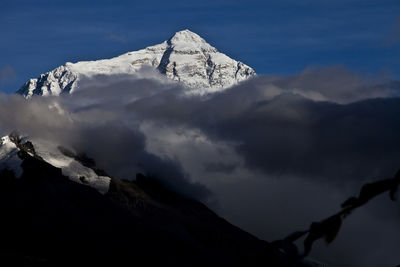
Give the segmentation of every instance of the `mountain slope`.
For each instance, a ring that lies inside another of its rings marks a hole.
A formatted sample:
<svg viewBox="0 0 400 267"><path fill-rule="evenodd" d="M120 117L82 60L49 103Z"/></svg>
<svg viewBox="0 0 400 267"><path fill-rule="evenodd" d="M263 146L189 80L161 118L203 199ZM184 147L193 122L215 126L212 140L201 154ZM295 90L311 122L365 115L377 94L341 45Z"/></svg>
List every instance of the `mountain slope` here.
<svg viewBox="0 0 400 267"><path fill-rule="evenodd" d="M79 266L83 265L118 266L136 265L143 266L310 266L305 263L288 257L268 243L257 238L228 223L198 201L187 198L175 193L161 184L157 180L138 174L135 181L121 180L110 176L108 192L100 191L94 186L64 175L63 170L52 165L36 153L35 144L14 134L2 139L0 150L4 152L4 146L11 147L10 142L14 144L9 154L3 153L0 163L17 155L22 173L17 177L13 170L15 163L9 168L5 164L0 171L0 207L4 220L0 220L0 233L2 237L0 244L0 264L7 266ZM95 168L94 162L85 156L60 148L62 153L97 173L107 174Z"/></svg>
<svg viewBox="0 0 400 267"><path fill-rule="evenodd" d="M62 93L71 93L79 87L79 81L83 78L98 75L126 74L132 75L141 68L145 66L154 68L172 80L182 83L189 88L198 89L198 93L203 93L217 91L229 87L256 74L253 69L243 63L230 58L224 54L219 52L198 35L188 30L184 30L177 33L168 40L160 44L137 51L127 53L114 58L94 61L83 61L75 63L68 63L44 74L37 78L28 80L17 92L28 98L35 94L38 95L58 95Z"/></svg>

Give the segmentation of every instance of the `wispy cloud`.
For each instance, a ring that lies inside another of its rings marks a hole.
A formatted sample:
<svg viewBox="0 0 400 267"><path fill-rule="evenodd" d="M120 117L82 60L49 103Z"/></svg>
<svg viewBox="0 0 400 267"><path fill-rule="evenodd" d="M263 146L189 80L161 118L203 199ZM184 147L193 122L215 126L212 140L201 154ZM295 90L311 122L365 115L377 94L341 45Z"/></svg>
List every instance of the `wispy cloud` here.
<svg viewBox="0 0 400 267"><path fill-rule="evenodd" d="M400 43L400 17L398 17L393 23L390 28L390 32L389 37L385 40L384 44L389 46L394 45Z"/></svg>
<svg viewBox="0 0 400 267"><path fill-rule="evenodd" d="M126 42L126 37L124 35L113 33L109 33L106 35L106 39L112 41L124 43L122 42Z"/></svg>
<svg viewBox="0 0 400 267"><path fill-rule="evenodd" d="M6 66L2 68L0 68L0 85L2 85L6 83L11 82L16 79L16 74L14 70L11 66Z"/></svg>

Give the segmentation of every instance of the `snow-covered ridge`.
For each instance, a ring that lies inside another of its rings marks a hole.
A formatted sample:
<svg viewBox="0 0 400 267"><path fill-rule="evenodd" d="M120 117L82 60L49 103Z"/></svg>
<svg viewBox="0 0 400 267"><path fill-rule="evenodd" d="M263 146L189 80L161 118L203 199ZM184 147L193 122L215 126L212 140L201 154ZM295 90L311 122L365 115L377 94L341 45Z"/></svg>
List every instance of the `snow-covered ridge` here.
<svg viewBox="0 0 400 267"><path fill-rule="evenodd" d="M118 74L130 75L135 73L144 66L151 67L158 70L167 77L175 81L180 82L192 89L194 93L205 93L218 91L229 87L254 75L254 70L248 66L225 55L209 44L205 40L195 33L188 30L184 30L177 33L168 40L160 44L148 47L144 49L124 54L115 58L92 61L82 61L75 63L66 62L68 63L44 74L41 74L38 78L28 80L21 88L18 92L28 98L35 94L38 95L58 95L62 93L72 93L79 85L79 81L85 77L91 78L95 75L107 75Z"/></svg>
<svg viewBox="0 0 400 267"><path fill-rule="evenodd" d="M0 171L6 169L13 171L17 178L21 177L23 170L21 166L23 160L19 157L18 153L21 149L21 146L29 147L32 144L32 148L27 151L30 156L38 157L53 166L61 169L63 175L68 177L72 181L86 185L94 188L101 193L104 194L108 192L111 178L106 176L97 175L93 169L85 166L80 162L71 156L68 156L60 150L58 146L48 141L40 140L32 140L28 142L26 138L18 142L19 137L16 137L11 135L2 137L0 143Z"/></svg>
<svg viewBox="0 0 400 267"><path fill-rule="evenodd" d="M69 177L72 181L93 187L101 193L104 194L108 192L110 182L112 178L105 176L100 176L95 173L93 169L86 167L75 159L73 157L67 156L59 149L59 147L50 142L42 140L34 140L33 142L35 149L36 155L40 156L42 159L53 166L61 169L63 175Z"/></svg>
<svg viewBox="0 0 400 267"><path fill-rule="evenodd" d="M21 165L22 161L19 157L18 154L19 149L17 147L14 142L12 142L9 136L5 136L0 139L0 171L7 169L14 172L15 177L20 178L23 172Z"/></svg>

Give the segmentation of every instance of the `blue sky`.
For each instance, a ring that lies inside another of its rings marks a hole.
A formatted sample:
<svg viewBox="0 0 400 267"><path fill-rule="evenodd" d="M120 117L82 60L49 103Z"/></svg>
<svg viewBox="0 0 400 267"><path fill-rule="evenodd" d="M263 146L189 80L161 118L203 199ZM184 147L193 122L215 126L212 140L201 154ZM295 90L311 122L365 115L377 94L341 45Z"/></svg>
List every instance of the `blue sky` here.
<svg viewBox="0 0 400 267"><path fill-rule="evenodd" d="M91 60L111 57L162 42L170 37L177 31L187 28L199 34L222 52L251 66L260 74L295 74L310 65L343 65L356 72L366 76L382 73L389 75L394 79L400 79L400 1L396 0L328 0L232 1L179 1L123 1L119 0L107 1L74 1L38 0L34 1L0 0L0 92L14 92L28 79L50 70L68 61Z"/></svg>

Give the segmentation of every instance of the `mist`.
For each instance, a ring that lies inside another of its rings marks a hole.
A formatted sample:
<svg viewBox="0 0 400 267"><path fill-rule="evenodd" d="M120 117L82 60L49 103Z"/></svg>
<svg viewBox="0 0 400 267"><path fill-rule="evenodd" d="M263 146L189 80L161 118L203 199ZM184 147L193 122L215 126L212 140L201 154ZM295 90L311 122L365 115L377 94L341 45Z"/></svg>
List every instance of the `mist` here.
<svg viewBox="0 0 400 267"><path fill-rule="evenodd" d="M14 129L34 139L44 139L82 151L94 158L98 166L118 178L133 179L138 171L154 176L184 195L201 200L230 222L268 241L279 239L294 231L307 229L312 221L319 221L338 211L342 202L358 192L363 183L392 176L400 167L400 111L399 85L380 78L368 79L340 67L309 68L298 74L285 77L269 76L258 76L219 93L204 95L188 94L187 88L167 80L155 72L145 69L136 76L101 76L83 80L75 93L58 97L34 97L28 101L17 95L0 95L0 131L3 136ZM327 247L319 241L309 257L337 266L394 266L400 262L396 252L400 233L397 226L400 221L400 202L392 203L386 195L367 205L346 219L337 240Z"/></svg>

